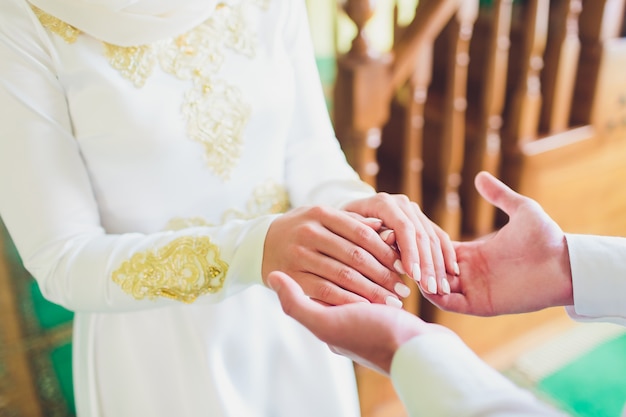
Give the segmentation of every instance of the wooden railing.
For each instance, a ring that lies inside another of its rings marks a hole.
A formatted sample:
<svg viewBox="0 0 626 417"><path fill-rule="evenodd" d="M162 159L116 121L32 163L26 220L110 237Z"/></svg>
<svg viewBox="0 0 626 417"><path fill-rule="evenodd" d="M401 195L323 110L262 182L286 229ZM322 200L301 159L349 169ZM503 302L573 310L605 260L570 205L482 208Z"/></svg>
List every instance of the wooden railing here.
<svg viewBox="0 0 626 417"><path fill-rule="evenodd" d="M481 169L491 172L519 191L538 200L566 231L626 235L626 194L618 192L626 175L626 109L626 40L620 39L626 0L494 0L490 6L480 5L478 0L447 1L420 0L410 26L394 28L398 36L389 53L372 50L362 29L373 12L373 1L346 1L346 10L359 29L351 50L338 58L334 110L334 119L338 137L349 159L362 177L380 190L405 194L420 204L427 215L446 230L453 239L469 239L492 232L507 219L477 194L472 180ZM412 300L408 307L427 319L433 314L428 303ZM604 190L605 196L598 196L598 190Z"/></svg>
<svg viewBox="0 0 626 417"><path fill-rule="evenodd" d="M473 184L474 175L482 169L493 173L522 193L536 199L565 230L572 232L626 235L626 193L622 184L626 174L626 51L625 0L494 0L490 2L475 0L419 0L414 19L407 27L393 27L396 38L390 51L376 51L368 41L364 29L374 12L375 0L345 0L345 11L359 29L350 50L338 57L333 109L336 132L350 162L364 179L382 191L403 193L422 205L422 209L454 238L469 239L495 231L506 218L478 196ZM420 299L417 290L404 306L424 318L453 328L479 355L522 334L550 314L530 317L499 317L487 322L471 317L449 316ZM357 366L364 417L403 415L389 382Z"/></svg>
<svg viewBox="0 0 626 417"><path fill-rule="evenodd" d="M495 0L486 5L478 0L419 0L413 21L406 27L395 27L396 38L390 51L377 51L368 43L364 28L374 12L376 2L369 0L346 0L344 10L358 28L351 49L338 57L333 113L337 134L351 163L365 180L383 191L404 193L422 205L425 212L454 238L472 237L490 232L499 224L495 209L479 198L473 186L473 178L480 169L489 171L532 196L546 170L535 162L537 155L560 148L567 152L572 150L572 143L602 141L601 116L598 112L605 97L598 92L599 77L618 77L615 69L608 68L607 52L620 54L617 47L607 48L608 44L618 39L624 29L624 0ZM624 131L619 123L612 131ZM561 163L556 156L551 163ZM586 152L581 159L591 158Z"/></svg>

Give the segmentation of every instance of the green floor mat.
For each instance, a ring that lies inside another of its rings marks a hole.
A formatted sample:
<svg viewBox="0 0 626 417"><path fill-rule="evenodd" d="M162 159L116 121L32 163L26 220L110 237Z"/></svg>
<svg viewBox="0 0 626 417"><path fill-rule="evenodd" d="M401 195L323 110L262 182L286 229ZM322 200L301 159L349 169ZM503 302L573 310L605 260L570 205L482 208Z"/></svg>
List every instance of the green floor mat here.
<svg viewBox="0 0 626 417"><path fill-rule="evenodd" d="M626 400L626 335L606 342L550 375L539 381L538 389L566 406L577 415L583 417L614 416L620 416Z"/></svg>
<svg viewBox="0 0 626 417"><path fill-rule="evenodd" d="M576 417L620 417L626 402L626 328L608 323L586 323L555 337L548 342L520 356L511 368L504 371L506 375L522 386L535 392L539 397Z"/></svg>

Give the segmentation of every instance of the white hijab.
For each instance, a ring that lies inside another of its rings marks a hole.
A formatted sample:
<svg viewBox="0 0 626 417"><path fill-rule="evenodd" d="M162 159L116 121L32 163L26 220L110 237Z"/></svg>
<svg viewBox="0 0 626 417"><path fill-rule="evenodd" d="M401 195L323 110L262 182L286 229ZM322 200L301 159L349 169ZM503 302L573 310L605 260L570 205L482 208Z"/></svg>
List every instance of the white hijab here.
<svg viewBox="0 0 626 417"><path fill-rule="evenodd" d="M53 16L100 40L119 46L136 46L150 43L184 33L207 19L215 9L219 0L28 0L35 6Z"/></svg>

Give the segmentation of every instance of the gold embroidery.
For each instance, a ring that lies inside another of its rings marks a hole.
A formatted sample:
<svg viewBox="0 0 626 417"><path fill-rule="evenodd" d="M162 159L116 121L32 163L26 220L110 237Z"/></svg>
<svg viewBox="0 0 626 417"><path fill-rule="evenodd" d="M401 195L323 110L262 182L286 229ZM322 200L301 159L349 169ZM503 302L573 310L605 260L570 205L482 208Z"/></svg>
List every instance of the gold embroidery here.
<svg viewBox="0 0 626 417"><path fill-rule="evenodd" d="M239 53L249 57L253 57L256 49L256 38L250 23L245 17L245 11L251 1L245 2L245 1L235 8L228 8L221 9L223 12L222 21L225 29L221 31L224 37L225 46Z"/></svg>
<svg viewBox="0 0 626 417"><path fill-rule="evenodd" d="M270 214L277 214L286 212L290 207L289 197L286 189L282 186L272 181L268 181L254 190L252 198L248 200L245 211L241 211L236 209L231 209L225 212L222 218L223 223L229 220L238 219L251 219Z"/></svg>
<svg viewBox="0 0 626 417"><path fill-rule="evenodd" d="M80 30L70 25L55 17L48 14L36 7L31 5L32 10L45 28L58 35L68 43L74 43L77 39L81 32Z"/></svg>
<svg viewBox="0 0 626 417"><path fill-rule="evenodd" d="M221 81L210 82L208 80L186 94L183 106L183 113L187 119L187 129L188 135L204 145L206 158L211 169L214 173L225 179L229 177L230 172L240 158L243 146L243 133L251 112L249 106L244 103L239 90Z"/></svg>
<svg viewBox="0 0 626 417"><path fill-rule="evenodd" d="M220 257L219 250L207 237L182 237L174 240L164 247L154 252L136 253L113 273L112 279L126 292L138 300L164 297L188 303L194 302L199 296L219 291L223 286L228 266Z"/></svg>
<svg viewBox="0 0 626 417"><path fill-rule="evenodd" d="M245 206L245 210L233 209L229 209L222 215L221 222L223 224L230 220L247 220L270 214L285 213L290 207L290 203L288 194L284 186L269 180L267 182L255 188L252 196L247 202ZM200 216L191 218L175 218L169 221L166 230L180 230L191 227L206 226L215 226Z"/></svg>
<svg viewBox="0 0 626 417"><path fill-rule="evenodd" d="M201 217L194 217L192 218L175 218L169 221L165 229L166 230L175 231L193 227L207 226L211 225L207 220Z"/></svg>
<svg viewBox="0 0 626 417"><path fill-rule="evenodd" d="M129 47L122 47L104 43L105 55L113 67L137 87L143 87L158 61L163 71L183 80L191 80L191 88L184 96L182 111L187 120L187 135L203 145L208 167L221 178L226 181L240 159L243 145L243 135L250 116L250 106L244 102L242 94L236 87L216 78L225 58L225 50L229 49L248 57L254 57L257 41L252 22L247 17L247 9L251 4L266 9L270 0L243 0L233 7L219 2L214 12L207 21L182 36L148 45ZM80 31L40 10L38 16L43 25L68 40L71 32L74 42Z"/></svg>
<svg viewBox="0 0 626 417"><path fill-rule="evenodd" d="M119 71L122 76L130 80L136 87L142 87L152 72L157 60L151 45L124 47L113 45L108 43L104 43L105 51L105 55L108 59L112 67Z"/></svg>

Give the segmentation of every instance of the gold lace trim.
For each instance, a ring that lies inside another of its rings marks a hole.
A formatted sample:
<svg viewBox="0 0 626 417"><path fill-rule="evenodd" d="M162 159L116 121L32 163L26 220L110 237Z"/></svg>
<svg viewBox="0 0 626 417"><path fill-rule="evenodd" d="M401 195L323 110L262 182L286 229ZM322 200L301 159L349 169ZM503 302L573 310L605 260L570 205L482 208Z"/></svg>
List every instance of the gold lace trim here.
<svg viewBox="0 0 626 417"><path fill-rule="evenodd" d="M74 43L78 38L81 33L81 31L57 18L46 13L35 6L31 5L33 11L44 27L61 37L69 44Z"/></svg>
<svg viewBox="0 0 626 417"><path fill-rule="evenodd" d="M106 57L113 68L117 70L123 77L129 79L136 87L142 87L148 78L152 73L157 61L153 52L153 48L149 45L136 46L132 47L122 47L103 42Z"/></svg>
<svg viewBox="0 0 626 417"><path fill-rule="evenodd" d="M268 214L277 214L286 212L290 207L290 202L287 190L282 186L269 180L268 182L258 187L254 190L253 195L246 204L246 210L231 209L225 212L221 219L223 223L232 220L240 219L245 220L256 218Z"/></svg>
<svg viewBox="0 0 626 417"><path fill-rule="evenodd" d="M157 250L134 254L130 259L126 261L113 273L112 278L124 291L138 300L164 297L188 303L194 302L199 296L219 291L223 286L228 266L220 257L218 247L212 243L208 237L182 237L174 240L164 247Z"/></svg>
<svg viewBox="0 0 626 417"><path fill-rule="evenodd" d="M230 220L247 220L263 216L263 215L285 213L290 207L290 202L288 194L284 186L278 184L272 181L268 181L255 189L252 196L247 202L245 206L245 210L233 209L229 209L222 215L221 222L223 224ZM191 218L173 218L167 225L166 230L180 230L191 227L204 226L215 226L200 216Z"/></svg>
<svg viewBox="0 0 626 417"><path fill-rule="evenodd" d="M255 55L257 40L253 26L247 17L247 10L252 4L266 10L271 0L243 0L232 6L220 2L210 18L202 24L181 36L147 45L123 47L103 42L106 56L113 68L139 88L144 86L158 64L163 71L183 80L191 80L191 87L185 95L181 110L187 121L187 133L189 137L203 145L208 166L214 174L226 181L240 159L243 146L243 136L251 111L238 88L216 77L223 63L227 49L251 58ZM71 43L76 41L80 31L66 23L33 7L42 25Z"/></svg>

